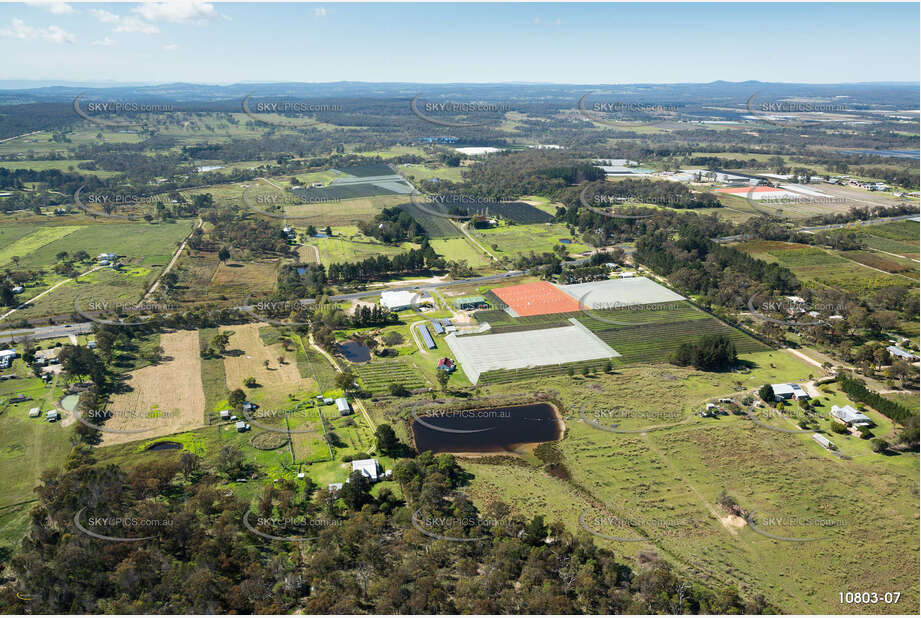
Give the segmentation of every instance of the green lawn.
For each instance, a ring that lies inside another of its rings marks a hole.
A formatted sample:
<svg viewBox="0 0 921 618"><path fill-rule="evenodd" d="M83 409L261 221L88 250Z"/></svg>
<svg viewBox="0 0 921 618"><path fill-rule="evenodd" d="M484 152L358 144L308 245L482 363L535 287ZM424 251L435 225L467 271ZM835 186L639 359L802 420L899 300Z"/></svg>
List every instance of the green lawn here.
<svg viewBox="0 0 921 618"><path fill-rule="evenodd" d="M473 235L488 249L492 251L500 258L505 257L513 259L531 252L540 253L552 251L554 247L561 245L559 239L572 237L564 224L557 223L545 224L509 225L504 223L497 227L490 229L470 230ZM571 244L564 245L570 255L586 251L591 248L583 243L578 239L574 239Z"/></svg>

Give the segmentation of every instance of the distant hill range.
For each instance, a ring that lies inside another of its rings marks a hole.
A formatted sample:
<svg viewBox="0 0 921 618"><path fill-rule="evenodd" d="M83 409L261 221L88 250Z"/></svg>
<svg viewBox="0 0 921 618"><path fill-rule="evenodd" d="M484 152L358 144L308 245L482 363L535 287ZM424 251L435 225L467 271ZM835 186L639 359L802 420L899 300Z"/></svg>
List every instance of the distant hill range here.
<svg viewBox="0 0 921 618"><path fill-rule="evenodd" d="M479 84L469 83L430 84L407 82L381 83L358 82L300 83L243 83L228 85L180 83L150 85L116 84L91 86L77 83L70 85L24 87L28 81L0 81L0 105L70 102L81 93L86 93L86 99L115 101L203 103L238 102L251 93L254 98L277 97L297 97L305 99L366 98L384 99L411 98L421 93L428 100L441 100L572 101L588 93L616 97L621 102L654 103L739 104L758 92L759 100L799 97L814 99L840 98L852 105L878 105L903 109L917 109L920 83L793 84L751 81L672 84L601 84L589 85L567 84L500 83Z"/></svg>

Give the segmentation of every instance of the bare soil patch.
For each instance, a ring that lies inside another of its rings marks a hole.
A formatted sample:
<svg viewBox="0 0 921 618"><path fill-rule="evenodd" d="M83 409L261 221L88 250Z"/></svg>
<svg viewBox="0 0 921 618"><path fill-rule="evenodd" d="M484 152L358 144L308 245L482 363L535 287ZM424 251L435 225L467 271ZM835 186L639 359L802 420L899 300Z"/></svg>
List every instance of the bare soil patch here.
<svg viewBox="0 0 921 618"><path fill-rule="evenodd" d="M259 335L259 329L268 325L264 323L253 323L220 328L220 332L233 332L224 359L227 388L231 390L242 387L245 379L252 376L261 387L270 387L276 385L285 385L292 392L313 381L308 379L301 378L293 351L285 351L280 343L269 346L265 346ZM284 362L279 364L278 356L283 356Z"/></svg>
<svg viewBox="0 0 921 618"><path fill-rule="evenodd" d="M131 390L112 396L108 409L114 415L105 422L105 428L112 430L137 430L149 427L150 431L139 433L115 433L111 431L103 431L103 446L159 437L203 426L205 401L201 377L201 364L197 331L179 331L161 335L160 344L164 351L164 359L161 363L143 368L129 374L126 384Z"/></svg>

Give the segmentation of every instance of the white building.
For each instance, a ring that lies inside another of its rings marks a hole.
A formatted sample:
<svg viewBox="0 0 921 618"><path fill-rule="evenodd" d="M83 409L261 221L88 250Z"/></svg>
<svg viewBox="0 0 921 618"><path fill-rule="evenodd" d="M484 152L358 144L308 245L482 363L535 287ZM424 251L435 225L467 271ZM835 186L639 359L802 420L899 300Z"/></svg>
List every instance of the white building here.
<svg viewBox="0 0 921 618"><path fill-rule="evenodd" d="M849 405L841 407L837 406L832 406L831 411L832 416L833 416L845 424L859 427L864 426L868 427L874 422L868 417Z"/></svg>
<svg viewBox="0 0 921 618"><path fill-rule="evenodd" d="M891 345L886 348L890 355L896 357L901 358L908 361L914 361L918 360L918 356L910 352L905 350L898 346Z"/></svg>
<svg viewBox="0 0 921 618"><path fill-rule="evenodd" d="M385 291L381 293L380 304L394 313L410 309L415 305L420 306L426 301L417 293L409 291Z"/></svg>
<svg viewBox="0 0 921 618"><path fill-rule="evenodd" d="M335 400L338 411L341 415L348 415L352 413L351 407L348 401L344 396Z"/></svg>
<svg viewBox="0 0 921 618"><path fill-rule="evenodd" d="M356 460L352 461L352 472L359 471L365 476L369 478L373 482L380 480L380 467L377 459L370 459Z"/></svg>
<svg viewBox="0 0 921 618"><path fill-rule="evenodd" d="M776 401L780 401L788 399L800 400L801 399L810 399L809 395L805 392L799 384L773 384L772 387Z"/></svg>
<svg viewBox="0 0 921 618"><path fill-rule="evenodd" d="M815 433L812 435L812 439L827 449L832 450L836 449L835 445L819 433Z"/></svg>

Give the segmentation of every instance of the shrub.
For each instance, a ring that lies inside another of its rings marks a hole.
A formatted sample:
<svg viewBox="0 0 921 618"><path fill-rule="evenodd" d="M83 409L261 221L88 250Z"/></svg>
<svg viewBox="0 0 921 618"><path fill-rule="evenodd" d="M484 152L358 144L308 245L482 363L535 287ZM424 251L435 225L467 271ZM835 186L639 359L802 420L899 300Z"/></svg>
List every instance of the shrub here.
<svg viewBox="0 0 921 618"><path fill-rule="evenodd" d="M409 390L401 383L389 383L388 389L391 395L399 397L405 397L411 394Z"/></svg>
<svg viewBox="0 0 921 618"><path fill-rule="evenodd" d="M874 452L879 453L886 451L888 449L889 445L887 441L881 438L873 438L871 441L871 447Z"/></svg>
<svg viewBox="0 0 921 618"><path fill-rule="evenodd" d="M844 434L848 433L847 426L843 423L833 421L831 424L831 430L835 433L840 434Z"/></svg>

